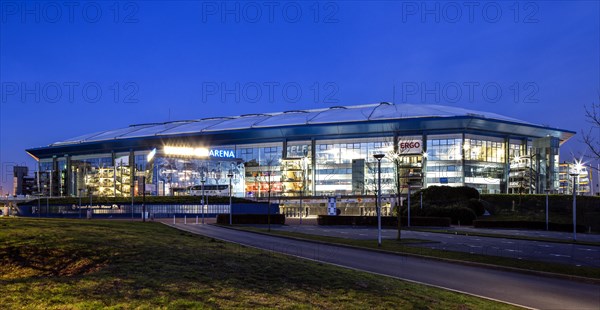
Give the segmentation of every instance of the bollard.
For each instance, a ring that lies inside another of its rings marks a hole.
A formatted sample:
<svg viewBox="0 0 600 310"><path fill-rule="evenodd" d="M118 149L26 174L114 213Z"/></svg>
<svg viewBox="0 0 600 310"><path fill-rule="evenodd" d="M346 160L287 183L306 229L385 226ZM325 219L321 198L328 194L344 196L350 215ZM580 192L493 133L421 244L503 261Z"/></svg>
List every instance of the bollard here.
<svg viewBox="0 0 600 310"><path fill-rule="evenodd" d="M196 216L196 224L198 224L198 216Z"/></svg>
<svg viewBox="0 0 600 310"><path fill-rule="evenodd" d="M187 224L187 217L185 214L184 219L184 224Z"/></svg>
<svg viewBox="0 0 600 310"><path fill-rule="evenodd" d="M173 219L173 224L176 224L176 219L174 214Z"/></svg>

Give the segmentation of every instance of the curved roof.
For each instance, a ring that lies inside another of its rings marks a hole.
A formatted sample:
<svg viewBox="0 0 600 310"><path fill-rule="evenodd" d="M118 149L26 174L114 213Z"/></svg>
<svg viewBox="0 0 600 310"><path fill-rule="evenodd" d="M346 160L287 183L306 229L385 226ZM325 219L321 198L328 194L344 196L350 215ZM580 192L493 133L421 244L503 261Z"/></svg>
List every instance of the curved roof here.
<svg viewBox="0 0 600 310"><path fill-rule="evenodd" d="M350 106L338 106L320 109L300 110L263 114L252 114L229 117L222 117L183 121L178 121L162 123L133 125L124 128L99 132L80 136L51 144L50 146L58 146L91 142L108 141L121 139L147 137L161 137L184 134L200 133L257 128L271 128L289 126L296 126L316 124L329 124L373 121L396 120L422 118L473 117L512 122L528 125L537 126L520 120L493 113L475 111L462 108L437 105L413 104L395 104L384 102L375 104Z"/></svg>

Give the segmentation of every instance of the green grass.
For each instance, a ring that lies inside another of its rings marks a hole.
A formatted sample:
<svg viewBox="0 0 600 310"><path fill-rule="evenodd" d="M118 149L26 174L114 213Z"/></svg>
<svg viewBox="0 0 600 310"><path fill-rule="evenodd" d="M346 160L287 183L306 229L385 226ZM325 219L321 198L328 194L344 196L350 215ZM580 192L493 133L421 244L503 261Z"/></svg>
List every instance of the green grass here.
<svg viewBox="0 0 600 310"><path fill-rule="evenodd" d="M507 309L511 306L462 294L356 271L236 245L180 231L158 223L91 220L13 219L0 219L0 309L84 309L107 308L119 309L260 308L306 309L313 308L340 309L392 308L403 309Z"/></svg>
<svg viewBox="0 0 600 310"><path fill-rule="evenodd" d="M594 279L600 279L600 268L580 266L580 267L569 265L536 261L515 259L504 257L481 254L474 254L463 252L442 250L411 246L416 239L403 240L400 242L394 239L383 239L381 248L378 247L376 240L365 240L335 237L326 236L284 231L272 230L269 233L266 229L251 227L238 227L240 229L276 235L317 241L351 246L363 248L383 250L403 254L413 254L433 258L479 263L496 266L515 268L531 271L537 271L554 273L569 276L573 276ZM426 241L421 240L417 243L422 243Z"/></svg>

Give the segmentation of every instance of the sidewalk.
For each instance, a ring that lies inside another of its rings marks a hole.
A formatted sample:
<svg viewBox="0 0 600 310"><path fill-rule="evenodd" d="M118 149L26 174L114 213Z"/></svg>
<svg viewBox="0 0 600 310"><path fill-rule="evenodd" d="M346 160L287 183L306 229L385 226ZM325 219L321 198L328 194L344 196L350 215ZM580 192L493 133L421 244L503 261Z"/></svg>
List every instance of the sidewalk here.
<svg viewBox="0 0 600 310"><path fill-rule="evenodd" d="M447 230L454 230L462 232L469 232L502 235L524 236L528 237L551 238L571 241L573 238L573 232L559 232L555 231L512 229L497 229L479 228L475 228L468 226L452 226ZM576 237L578 241L595 242L600 242L600 234L577 233Z"/></svg>

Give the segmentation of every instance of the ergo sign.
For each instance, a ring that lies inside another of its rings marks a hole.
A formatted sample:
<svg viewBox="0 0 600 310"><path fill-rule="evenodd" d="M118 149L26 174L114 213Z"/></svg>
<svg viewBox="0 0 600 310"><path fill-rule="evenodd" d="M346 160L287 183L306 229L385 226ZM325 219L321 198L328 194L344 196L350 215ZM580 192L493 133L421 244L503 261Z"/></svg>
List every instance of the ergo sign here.
<svg viewBox="0 0 600 310"><path fill-rule="evenodd" d="M400 140L398 143L399 148L398 151L401 154L418 154L422 153L422 141L418 140Z"/></svg>

